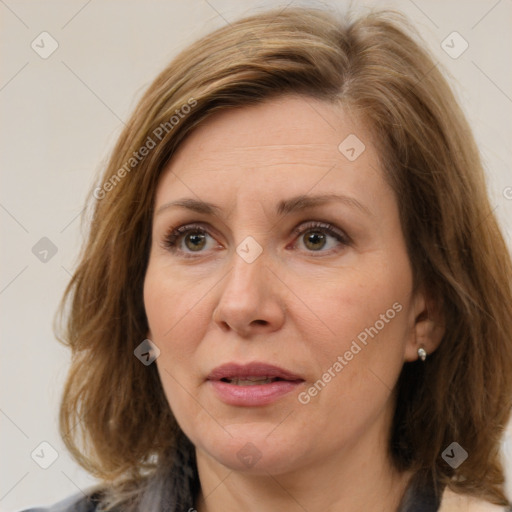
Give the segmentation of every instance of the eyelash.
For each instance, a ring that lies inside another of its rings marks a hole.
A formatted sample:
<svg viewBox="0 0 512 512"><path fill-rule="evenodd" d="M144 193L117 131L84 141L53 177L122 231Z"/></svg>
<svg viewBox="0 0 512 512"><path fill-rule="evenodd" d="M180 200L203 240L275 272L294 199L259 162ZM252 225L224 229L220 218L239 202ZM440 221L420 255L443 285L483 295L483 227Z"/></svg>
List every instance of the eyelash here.
<svg viewBox="0 0 512 512"><path fill-rule="evenodd" d="M165 249L173 252L183 252L183 256L187 258L192 258L196 257L193 252L183 251L177 247L179 241L186 235L191 232L199 234L206 234L211 236L207 229L199 224L188 224L175 228L171 228L164 238L162 245ZM344 246L349 246L351 242L350 238L344 233L330 223L315 221L309 221L294 229L293 233L297 238L310 231L312 232L319 231L329 235L334 238ZM325 253L329 254L333 251L321 251L306 251L312 253ZM197 251L199 255L203 251Z"/></svg>

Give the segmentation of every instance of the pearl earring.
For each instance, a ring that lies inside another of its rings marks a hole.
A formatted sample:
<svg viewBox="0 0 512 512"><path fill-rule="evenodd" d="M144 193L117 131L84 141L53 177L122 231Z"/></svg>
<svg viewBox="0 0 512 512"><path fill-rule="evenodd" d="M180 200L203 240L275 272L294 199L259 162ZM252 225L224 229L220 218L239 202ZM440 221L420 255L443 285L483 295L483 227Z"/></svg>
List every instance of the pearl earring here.
<svg viewBox="0 0 512 512"><path fill-rule="evenodd" d="M418 354L419 359L424 362L425 361L427 357L427 353L425 349L423 347L419 347L417 352Z"/></svg>

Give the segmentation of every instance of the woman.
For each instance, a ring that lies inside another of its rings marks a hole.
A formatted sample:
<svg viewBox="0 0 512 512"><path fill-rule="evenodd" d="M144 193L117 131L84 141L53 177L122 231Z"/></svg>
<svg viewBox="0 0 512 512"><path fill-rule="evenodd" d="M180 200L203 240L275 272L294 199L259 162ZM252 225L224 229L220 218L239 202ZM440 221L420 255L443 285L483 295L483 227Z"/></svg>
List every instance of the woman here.
<svg viewBox="0 0 512 512"><path fill-rule="evenodd" d="M72 497L57 506L65 510L173 511L280 510L406 511L507 510L498 444L510 415L512 380L512 303L510 258L487 199L481 161L467 122L441 74L398 15L379 12L354 21L338 21L328 12L290 8L249 17L207 36L180 54L149 88L121 136L100 185L93 192L96 203L89 239L65 297L72 299L64 339L74 354L60 413L62 437L78 462L104 483L85 497Z"/></svg>

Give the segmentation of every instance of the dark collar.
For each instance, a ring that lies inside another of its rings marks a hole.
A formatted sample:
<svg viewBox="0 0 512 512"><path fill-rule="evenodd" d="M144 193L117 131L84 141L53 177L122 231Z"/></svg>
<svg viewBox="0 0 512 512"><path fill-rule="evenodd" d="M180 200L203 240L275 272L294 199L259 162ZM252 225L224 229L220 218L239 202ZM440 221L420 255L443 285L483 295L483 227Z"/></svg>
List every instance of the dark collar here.
<svg viewBox="0 0 512 512"><path fill-rule="evenodd" d="M397 512L438 512L440 506L442 489L438 489L437 493L431 478L425 478L421 479L416 476L411 481L397 510Z"/></svg>

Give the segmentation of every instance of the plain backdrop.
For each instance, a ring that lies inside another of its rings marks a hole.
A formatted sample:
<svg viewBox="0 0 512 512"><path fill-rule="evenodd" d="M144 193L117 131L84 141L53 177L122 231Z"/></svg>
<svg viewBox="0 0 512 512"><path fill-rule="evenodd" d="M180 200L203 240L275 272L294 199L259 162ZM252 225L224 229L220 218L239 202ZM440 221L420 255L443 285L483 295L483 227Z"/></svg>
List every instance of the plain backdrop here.
<svg viewBox="0 0 512 512"><path fill-rule="evenodd" d="M62 386L69 363L68 351L56 341L52 331L52 321L61 296L76 262L82 234L80 220L86 197L124 124L146 87L176 53L201 36L240 17L271 6L324 5L319 2L274 2L223 0L134 1L94 0L36 1L0 0L0 60L1 158L0 220L2 241L0 285L1 337L0 432L0 510L5 511L52 503L95 483L67 454L57 432L57 413ZM469 118L485 162L492 204L511 247L512 181L511 173L512 93L512 0L400 0L354 2L353 9L364 11L374 6L393 8L405 13L422 34L439 67L444 69ZM512 496L512 443L510 434L503 444L509 474L508 491ZM350 2L325 2L344 12ZM452 48L450 56L442 46L447 39ZM41 468L56 456L56 460L46 469ZM467 43L466 51L454 59Z"/></svg>

